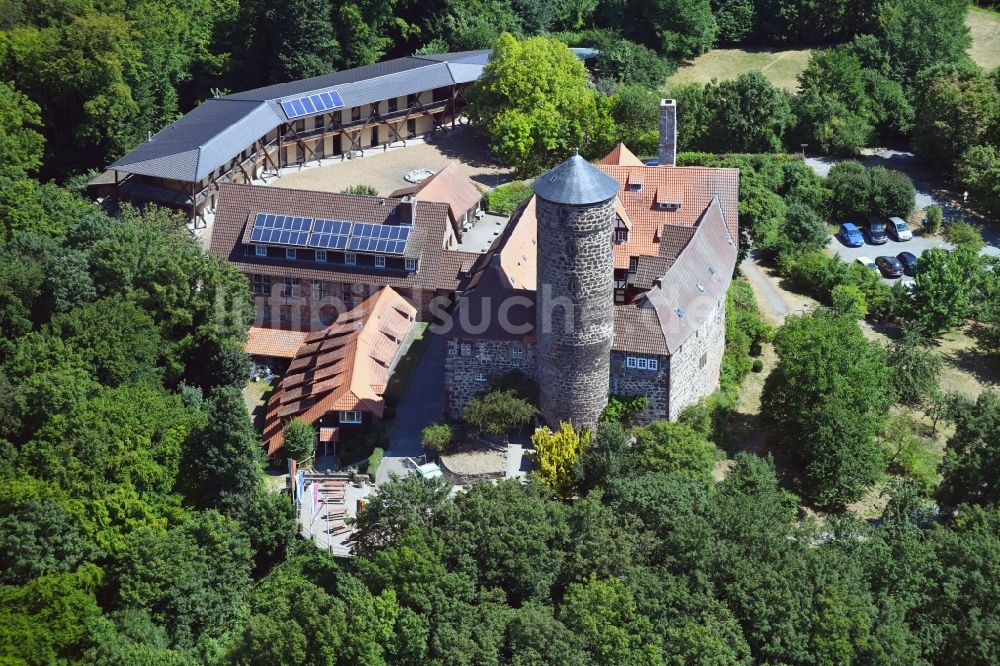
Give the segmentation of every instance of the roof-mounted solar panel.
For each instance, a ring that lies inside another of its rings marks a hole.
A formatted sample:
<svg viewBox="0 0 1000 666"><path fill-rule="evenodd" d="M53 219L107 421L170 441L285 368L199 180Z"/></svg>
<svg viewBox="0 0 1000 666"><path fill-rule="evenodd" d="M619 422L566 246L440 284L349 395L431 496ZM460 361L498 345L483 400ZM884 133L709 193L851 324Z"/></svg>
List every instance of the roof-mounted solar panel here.
<svg viewBox="0 0 1000 666"><path fill-rule="evenodd" d="M314 220L310 218L262 213L258 213L255 218L250 238L253 243L298 246L305 246Z"/></svg>
<svg viewBox="0 0 1000 666"><path fill-rule="evenodd" d="M380 224L362 223L355 223L352 228L349 249L357 251L384 254L402 254L405 250L410 228L401 226Z"/></svg>
<svg viewBox="0 0 1000 666"><path fill-rule="evenodd" d="M311 94L282 101L281 106L289 120L344 107L342 97L335 91L327 91L316 94Z"/></svg>

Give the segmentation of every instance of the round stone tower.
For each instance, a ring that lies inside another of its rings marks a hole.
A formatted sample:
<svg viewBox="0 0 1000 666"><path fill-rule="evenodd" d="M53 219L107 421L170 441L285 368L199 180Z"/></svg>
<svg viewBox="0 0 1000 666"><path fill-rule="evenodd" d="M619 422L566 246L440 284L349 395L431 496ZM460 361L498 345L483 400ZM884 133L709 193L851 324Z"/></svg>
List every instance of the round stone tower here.
<svg viewBox="0 0 1000 666"><path fill-rule="evenodd" d="M537 285L536 332L538 348L538 374L541 414L553 426L564 420L578 427L594 428L607 401L609 389L610 359L614 321L614 275L612 240L615 224L614 200L620 184L576 154L535 181L537 230Z"/></svg>

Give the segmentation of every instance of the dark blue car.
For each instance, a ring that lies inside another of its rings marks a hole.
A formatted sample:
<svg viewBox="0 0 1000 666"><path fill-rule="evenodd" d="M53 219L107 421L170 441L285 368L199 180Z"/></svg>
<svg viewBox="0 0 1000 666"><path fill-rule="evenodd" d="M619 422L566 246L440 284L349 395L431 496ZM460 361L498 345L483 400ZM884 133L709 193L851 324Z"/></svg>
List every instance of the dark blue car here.
<svg viewBox="0 0 1000 666"><path fill-rule="evenodd" d="M902 265L903 271L906 275L913 276L915 275L917 267L917 258L913 253L907 252L902 252L897 255L897 258Z"/></svg>
<svg viewBox="0 0 1000 666"><path fill-rule="evenodd" d="M858 227L853 222L845 222L840 225L839 235L842 242L849 247L860 247L864 245L864 238Z"/></svg>

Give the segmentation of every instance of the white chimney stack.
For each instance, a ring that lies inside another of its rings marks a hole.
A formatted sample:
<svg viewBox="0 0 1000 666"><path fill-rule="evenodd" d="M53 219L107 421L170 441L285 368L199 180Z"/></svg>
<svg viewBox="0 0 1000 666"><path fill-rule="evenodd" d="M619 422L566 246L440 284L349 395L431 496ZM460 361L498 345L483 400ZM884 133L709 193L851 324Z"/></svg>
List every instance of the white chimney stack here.
<svg viewBox="0 0 1000 666"><path fill-rule="evenodd" d="M676 166L677 140L677 128L676 101L672 99L662 99L660 107L659 134L659 166Z"/></svg>

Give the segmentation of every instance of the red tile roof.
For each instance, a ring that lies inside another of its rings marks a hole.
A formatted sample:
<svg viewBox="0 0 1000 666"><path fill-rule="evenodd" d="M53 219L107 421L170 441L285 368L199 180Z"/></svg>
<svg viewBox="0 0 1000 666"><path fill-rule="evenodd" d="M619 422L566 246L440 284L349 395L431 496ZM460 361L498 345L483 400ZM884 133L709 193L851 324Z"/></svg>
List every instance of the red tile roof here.
<svg viewBox="0 0 1000 666"><path fill-rule="evenodd" d="M642 166L643 164L623 143L619 143L600 162L601 165L636 166Z"/></svg>
<svg viewBox="0 0 1000 666"><path fill-rule="evenodd" d="M420 201L436 202L447 204L453 221L458 221L482 199L482 195L472 180L463 173L455 163L451 163L444 168L421 182L412 190L412 194Z"/></svg>
<svg viewBox="0 0 1000 666"><path fill-rule="evenodd" d="M252 356L265 356L292 359L304 342L308 334L304 332L273 329L251 326L248 332L248 339L244 350Z"/></svg>
<svg viewBox="0 0 1000 666"><path fill-rule="evenodd" d="M276 453L282 446L284 425L289 419L299 417L312 424L331 411L352 410L368 411L381 418L384 407L382 396L388 381L388 370L416 317L416 309L391 288L385 288L351 310L344 313L328 328L308 335L298 350L268 403L268 410L263 437L269 455Z"/></svg>

